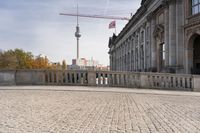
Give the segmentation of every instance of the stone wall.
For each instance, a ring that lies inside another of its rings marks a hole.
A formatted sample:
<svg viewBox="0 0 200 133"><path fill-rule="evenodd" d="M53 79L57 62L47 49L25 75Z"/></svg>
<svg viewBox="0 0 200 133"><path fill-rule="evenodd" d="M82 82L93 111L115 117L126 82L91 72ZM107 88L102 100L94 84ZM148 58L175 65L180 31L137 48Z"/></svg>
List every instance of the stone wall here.
<svg viewBox="0 0 200 133"><path fill-rule="evenodd" d="M0 85L15 85L16 84L15 81L15 72L17 71L13 70L0 70Z"/></svg>
<svg viewBox="0 0 200 133"><path fill-rule="evenodd" d="M15 74L16 76L16 81L15 79L16 85L44 85L45 83L44 71L42 70L30 70L32 71L28 70L17 70Z"/></svg>
<svg viewBox="0 0 200 133"><path fill-rule="evenodd" d="M102 71L92 71L70 70L64 71L58 70L0 70L0 85L65 85L84 86L115 87L139 88L166 89L174 90L195 91L200 91L200 76L196 75L171 74L165 73L159 73L125 72Z"/></svg>

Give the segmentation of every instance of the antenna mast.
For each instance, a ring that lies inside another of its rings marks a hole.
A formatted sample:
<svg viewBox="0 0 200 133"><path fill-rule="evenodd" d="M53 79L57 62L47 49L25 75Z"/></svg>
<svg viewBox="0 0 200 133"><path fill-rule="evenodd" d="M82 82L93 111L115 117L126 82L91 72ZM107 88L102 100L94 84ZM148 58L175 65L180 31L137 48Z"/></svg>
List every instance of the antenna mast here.
<svg viewBox="0 0 200 133"><path fill-rule="evenodd" d="M77 24L76 29L75 36L77 39L77 59L79 59L79 38L81 37L79 23L79 18L78 5L78 1L77 4Z"/></svg>

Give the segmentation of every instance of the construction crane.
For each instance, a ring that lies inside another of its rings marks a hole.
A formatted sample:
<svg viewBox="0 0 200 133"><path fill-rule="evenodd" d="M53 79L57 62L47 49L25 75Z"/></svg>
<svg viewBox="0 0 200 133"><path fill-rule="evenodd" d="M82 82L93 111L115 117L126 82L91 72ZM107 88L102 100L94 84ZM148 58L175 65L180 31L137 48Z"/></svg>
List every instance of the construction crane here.
<svg viewBox="0 0 200 133"><path fill-rule="evenodd" d="M60 13L60 15L68 16L77 17L77 24L76 29L75 36L77 39L77 61L79 58L79 38L81 37L79 23L79 19L78 19L79 17L90 18L106 19L119 20L125 20L129 21L130 19L126 17L122 17L110 16L96 15L80 14L79 15L78 8L78 4L77 6L77 11L76 15L75 13Z"/></svg>
<svg viewBox="0 0 200 133"><path fill-rule="evenodd" d="M110 16L96 15L81 14L67 13L60 13L60 15L71 16L77 17L78 15L78 17L93 18L105 19L120 20L128 20L126 21L130 20L130 19L126 17L122 17Z"/></svg>

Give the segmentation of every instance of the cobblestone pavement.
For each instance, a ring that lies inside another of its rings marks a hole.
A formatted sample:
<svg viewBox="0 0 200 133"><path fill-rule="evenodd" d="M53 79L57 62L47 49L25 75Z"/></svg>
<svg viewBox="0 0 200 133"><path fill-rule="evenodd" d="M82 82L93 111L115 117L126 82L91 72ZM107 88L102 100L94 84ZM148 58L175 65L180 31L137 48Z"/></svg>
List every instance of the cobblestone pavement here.
<svg viewBox="0 0 200 133"><path fill-rule="evenodd" d="M130 133L170 133L174 132L185 133L196 133L200 132L200 93L182 92L178 92L147 90L135 90L115 88L105 88L77 87L0 87L0 133L26 133L30 132L41 133L45 133L49 132L54 133ZM37 88L42 90L33 90Z"/></svg>

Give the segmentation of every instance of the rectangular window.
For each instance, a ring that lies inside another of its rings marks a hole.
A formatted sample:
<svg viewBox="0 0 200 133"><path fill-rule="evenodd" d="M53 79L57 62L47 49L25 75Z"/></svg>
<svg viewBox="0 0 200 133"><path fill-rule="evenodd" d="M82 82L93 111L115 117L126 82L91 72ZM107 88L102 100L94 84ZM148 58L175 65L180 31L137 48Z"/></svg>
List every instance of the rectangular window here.
<svg viewBox="0 0 200 133"><path fill-rule="evenodd" d="M200 0L192 0L192 14L194 15L200 13Z"/></svg>

